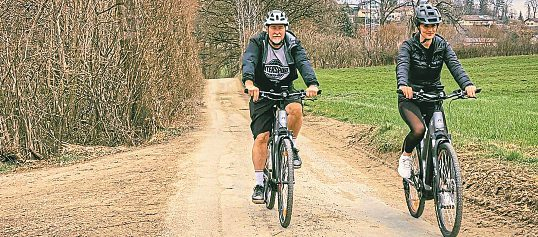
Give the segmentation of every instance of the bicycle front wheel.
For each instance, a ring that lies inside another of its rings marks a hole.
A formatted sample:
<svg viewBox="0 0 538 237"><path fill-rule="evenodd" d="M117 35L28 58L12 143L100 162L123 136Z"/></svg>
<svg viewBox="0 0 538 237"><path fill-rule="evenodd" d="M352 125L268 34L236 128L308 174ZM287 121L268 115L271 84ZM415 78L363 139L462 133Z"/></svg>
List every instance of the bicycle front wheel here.
<svg viewBox="0 0 538 237"><path fill-rule="evenodd" d="M436 214L440 230L445 237L449 237L457 236L461 225L463 204L462 181L459 163L454 149L450 143L446 142L439 145L437 157L438 161L438 174L435 179L434 192Z"/></svg>
<svg viewBox="0 0 538 237"><path fill-rule="evenodd" d="M293 200L294 172L293 163L292 164L293 157L293 153L290 139L285 138L280 141L278 153L279 166L278 171L278 180L277 185L278 201L279 219L282 227L288 227L290 223L291 219Z"/></svg>
<svg viewBox="0 0 538 237"><path fill-rule="evenodd" d="M420 163L418 150L418 146L412 152L411 176L409 180L403 179L403 183L405 198L409 213L414 217L417 218L421 216L423 212L425 204L425 198L423 197L422 190L423 189L422 185Z"/></svg>

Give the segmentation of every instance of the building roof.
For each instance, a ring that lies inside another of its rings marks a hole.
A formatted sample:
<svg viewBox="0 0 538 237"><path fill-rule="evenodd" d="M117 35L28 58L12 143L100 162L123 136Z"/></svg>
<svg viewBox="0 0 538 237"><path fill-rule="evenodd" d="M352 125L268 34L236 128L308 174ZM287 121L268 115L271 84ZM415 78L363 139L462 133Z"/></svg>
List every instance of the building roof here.
<svg viewBox="0 0 538 237"><path fill-rule="evenodd" d="M462 20L469 21L492 21L494 20L491 16L487 15L463 15L462 18Z"/></svg>
<svg viewBox="0 0 538 237"><path fill-rule="evenodd" d="M464 42L471 43L493 43L497 41L497 39L495 38L474 38L466 37L464 40Z"/></svg>
<svg viewBox="0 0 538 237"><path fill-rule="evenodd" d="M357 5L361 2L363 1L361 0L337 0L337 3L340 4L346 4L346 3L350 5Z"/></svg>

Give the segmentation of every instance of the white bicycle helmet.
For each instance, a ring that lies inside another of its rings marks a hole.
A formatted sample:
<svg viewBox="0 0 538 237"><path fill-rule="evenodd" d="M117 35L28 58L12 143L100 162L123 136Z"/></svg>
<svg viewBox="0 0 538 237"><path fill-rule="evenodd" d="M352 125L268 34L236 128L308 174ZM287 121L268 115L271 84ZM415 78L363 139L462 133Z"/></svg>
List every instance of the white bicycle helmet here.
<svg viewBox="0 0 538 237"><path fill-rule="evenodd" d="M284 12L279 10L273 10L269 12L268 11L265 22L265 26L274 25L283 25L288 26L289 24L288 20Z"/></svg>

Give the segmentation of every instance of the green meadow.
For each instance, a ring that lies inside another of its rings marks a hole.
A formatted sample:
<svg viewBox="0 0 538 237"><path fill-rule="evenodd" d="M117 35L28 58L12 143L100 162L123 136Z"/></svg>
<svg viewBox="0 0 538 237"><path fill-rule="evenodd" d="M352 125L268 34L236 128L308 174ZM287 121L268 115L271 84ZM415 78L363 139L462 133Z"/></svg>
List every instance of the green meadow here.
<svg viewBox="0 0 538 237"><path fill-rule="evenodd" d="M476 86L483 89L477 99L446 101L444 105L449 130L453 136L456 149L471 144L487 155L533 166L538 166L538 55L479 58L460 60L463 66ZM321 69L315 70L324 94L316 101L307 103L306 110L316 114L355 124L371 124L379 127L375 136L378 148L382 151L391 152L398 151L408 128L401 118L397 109L397 101L395 71L395 65L388 66L345 69ZM445 86L445 91L450 92L459 88L445 65L442 75L442 82ZM298 87L303 83L297 82Z"/></svg>

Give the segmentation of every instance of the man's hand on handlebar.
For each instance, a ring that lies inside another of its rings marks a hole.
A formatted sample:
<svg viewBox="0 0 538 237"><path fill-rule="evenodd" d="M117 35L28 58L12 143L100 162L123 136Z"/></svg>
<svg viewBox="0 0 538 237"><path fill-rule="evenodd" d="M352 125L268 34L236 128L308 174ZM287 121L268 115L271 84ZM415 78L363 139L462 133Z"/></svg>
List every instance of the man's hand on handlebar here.
<svg viewBox="0 0 538 237"><path fill-rule="evenodd" d="M254 86L253 82L251 80L247 80L245 83L245 87L248 92L249 96L251 96L254 102L257 102L259 99L259 93L260 91L258 87Z"/></svg>
<svg viewBox="0 0 538 237"><path fill-rule="evenodd" d="M318 95L318 91L319 91L318 87L315 85L311 85L305 90L306 94L306 97L314 97Z"/></svg>

